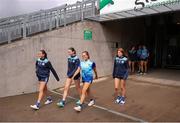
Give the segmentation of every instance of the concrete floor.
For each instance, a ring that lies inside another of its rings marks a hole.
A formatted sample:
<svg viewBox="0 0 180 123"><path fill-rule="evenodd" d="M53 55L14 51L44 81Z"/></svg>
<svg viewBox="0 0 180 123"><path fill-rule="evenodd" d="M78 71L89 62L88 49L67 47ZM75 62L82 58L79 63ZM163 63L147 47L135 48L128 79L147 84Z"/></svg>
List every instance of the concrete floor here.
<svg viewBox="0 0 180 123"><path fill-rule="evenodd" d="M113 79L110 77L106 77L108 78L98 80L92 84L92 90L94 94L96 101L96 106L90 107L85 106L82 112L78 113L73 110L73 108L75 105L75 100L68 97L66 108L59 108L55 105L61 96L52 92L51 94L53 97L54 102L48 106L42 105L41 109L37 111L32 110L29 106L35 102L37 94L36 93L24 95L2 98L0 98L0 121L70 121L68 122L75 121L80 121L84 122L89 121L96 122L100 121L104 122L129 121L138 121L135 119L140 119L140 120L153 122L157 121L176 122L180 122L180 116L179 118L180 110L180 97L179 99L180 91L180 87L162 85L143 82L134 81L130 79L127 82L127 93L126 104L122 106L114 103L113 98ZM74 88L71 87L69 95L75 98L79 98ZM63 89L57 89L56 92L61 94ZM97 107L100 106L101 108Z"/></svg>
<svg viewBox="0 0 180 123"><path fill-rule="evenodd" d="M180 70L164 69L152 69L147 73L149 74L143 75L134 74L130 76L129 75L129 79L133 81L142 82L146 82L154 84L164 85L169 86L180 87Z"/></svg>
<svg viewBox="0 0 180 123"><path fill-rule="evenodd" d="M40 110L36 111L31 109L29 106L35 102L35 99L37 95L35 92L34 94L30 94L26 95L16 96L5 98L0 99L0 122L27 122L59 122L57 121L64 122L75 122L79 121L86 122L92 121L97 122L102 121L106 122L115 121L113 122L119 121L123 122L124 121L132 121L132 120L107 112L105 112L102 110L93 107L87 108L84 109L81 113L77 113L73 108L75 105L75 101L71 99L68 99L68 103L65 108L60 108L56 106L57 100L58 102L59 95L58 95L51 93L53 97L54 102L51 104L46 106L42 105Z"/></svg>
<svg viewBox="0 0 180 123"><path fill-rule="evenodd" d="M171 80L176 81L180 81L180 70L168 69L152 69L148 72L150 73L146 75L146 77L150 77L160 79Z"/></svg>

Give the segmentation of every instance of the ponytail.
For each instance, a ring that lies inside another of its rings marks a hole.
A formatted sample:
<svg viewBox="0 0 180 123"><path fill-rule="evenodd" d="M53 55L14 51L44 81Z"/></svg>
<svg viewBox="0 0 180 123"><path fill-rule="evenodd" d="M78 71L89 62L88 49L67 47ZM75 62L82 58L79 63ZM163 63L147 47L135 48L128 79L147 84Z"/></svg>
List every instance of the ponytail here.
<svg viewBox="0 0 180 123"><path fill-rule="evenodd" d="M76 54L76 50L72 47L71 47L67 50L72 50L70 51L74 52L75 56Z"/></svg>
<svg viewBox="0 0 180 123"><path fill-rule="evenodd" d="M41 54L44 54L44 58L47 58L47 54L45 50L39 50L43 53Z"/></svg>

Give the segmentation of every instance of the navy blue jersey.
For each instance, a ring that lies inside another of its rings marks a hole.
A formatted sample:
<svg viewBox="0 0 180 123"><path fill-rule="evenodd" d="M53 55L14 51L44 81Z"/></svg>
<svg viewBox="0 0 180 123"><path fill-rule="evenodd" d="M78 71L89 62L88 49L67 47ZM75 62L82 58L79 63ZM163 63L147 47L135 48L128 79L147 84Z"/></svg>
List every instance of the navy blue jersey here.
<svg viewBox="0 0 180 123"><path fill-rule="evenodd" d="M49 77L50 75L50 70L52 72L57 81L59 81L59 78L56 72L51 64L51 62L46 58L44 59L37 59L36 64L36 75L39 77Z"/></svg>
<svg viewBox="0 0 180 123"><path fill-rule="evenodd" d="M128 61L127 57L124 56L120 57L116 56L114 62L113 77L114 78L118 78L127 79L128 75Z"/></svg>
<svg viewBox="0 0 180 123"><path fill-rule="evenodd" d="M128 53L128 57L130 61L135 61L137 57L136 50L129 50Z"/></svg>
<svg viewBox="0 0 180 123"><path fill-rule="evenodd" d="M67 75L69 78L73 78L72 77L78 68L80 64L80 61L78 57L76 56L69 56L68 59L68 68Z"/></svg>

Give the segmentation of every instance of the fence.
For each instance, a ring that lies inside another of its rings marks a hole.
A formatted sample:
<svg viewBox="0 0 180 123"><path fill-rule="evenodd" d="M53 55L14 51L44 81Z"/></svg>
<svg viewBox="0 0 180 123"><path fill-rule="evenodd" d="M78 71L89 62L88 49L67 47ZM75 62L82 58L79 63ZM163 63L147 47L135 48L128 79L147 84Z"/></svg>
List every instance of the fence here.
<svg viewBox="0 0 180 123"><path fill-rule="evenodd" d="M25 38L34 34L58 28L61 26L66 26L66 25L74 22L83 20L85 18L91 17L95 15L97 9L96 8L97 0L86 0L88 1L78 2L76 4L68 5L67 4L54 8L46 10L43 10L36 12L23 15L6 18L0 19L0 44L2 43L6 43L6 42L10 43L14 40L18 39Z"/></svg>

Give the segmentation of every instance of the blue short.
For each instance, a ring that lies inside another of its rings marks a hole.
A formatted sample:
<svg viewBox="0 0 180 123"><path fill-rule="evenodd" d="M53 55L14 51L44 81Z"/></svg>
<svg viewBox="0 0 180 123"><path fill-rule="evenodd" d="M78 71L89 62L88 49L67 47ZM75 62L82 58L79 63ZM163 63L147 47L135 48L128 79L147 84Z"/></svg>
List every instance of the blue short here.
<svg viewBox="0 0 180 123"><path fill-rule="evenodd" d="M115 76L112 78L119 78L117 79L127 80L127 77Z"/></svg>
<svg viewBox="0 0 180 123"><path fill-rule="evenodd" d="M39 81L43 82L48 83L49 77L42 77L38 76L38 81Z"/></svg>
<svg viewBox="0 0 180 123"><path fill-rule="evenodd" d="M113 78L124 79L122 80L127 80L128 76L128 72L127 72L123 75L114 75Z"/></svg>
<svg viewBox="0 0 180 123"><path fill-rule="evenodd" d="M141 60L141 58L139 57L137 57L137 61L140 62Z"/></svg>
<svg viewBox="0 0 180 123"><path fill-rule="evenodd" d="M93 81L93 77L89 77L91 78L82 78L82 82L85 83L92 83Z"/></svg>
<svg viewBox="0 0 180 123"><path fill-rule="evenodd" d="M92 80L87 80L89 81L85 80L87 81L83 80L81 81L84 83L90 83L90 84L94 81Z"/></svg>
<svg viewBox="0 0 180 123"><path fill-rule="evenodd" d="M81 73L77 74L74 78L74 80L80 80L80 74ZM73 77L67 77L71 79Z"/></svg>
<svg viewBox="0 0 180 123"><path fill-rule="evenodd" d="M144 61L148 61L148 58L142 58L139 60Z"/></svg>

